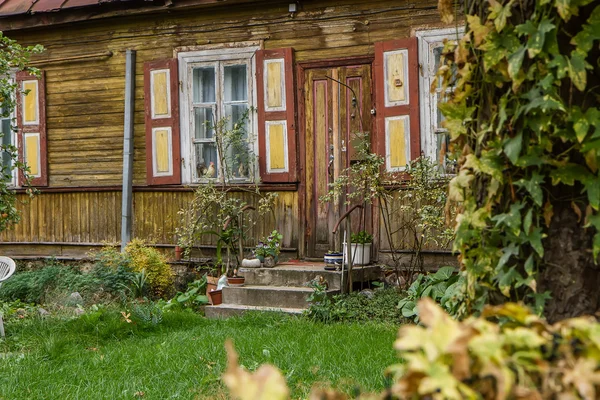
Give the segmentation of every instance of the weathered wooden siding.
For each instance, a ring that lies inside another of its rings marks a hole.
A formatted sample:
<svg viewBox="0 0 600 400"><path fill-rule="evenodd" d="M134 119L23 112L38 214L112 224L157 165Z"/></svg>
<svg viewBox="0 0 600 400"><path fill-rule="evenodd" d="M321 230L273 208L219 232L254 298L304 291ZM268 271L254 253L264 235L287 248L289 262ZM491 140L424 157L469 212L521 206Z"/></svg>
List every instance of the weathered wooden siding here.
<svg viewBox="0 0 600 400"><path fill-rule="evenodd" d="M263 41L265 49L293 47L296 62L374 55L374 42L409 37L411 29L439 25L436 0L362 0L310 1L302 1L302 9L293 16L287 12L289 1L273 1L271 5L226 7L99 20L26 31L9 32L9 36L25 44L42 44L48 50L36 59L46 74L49 188L104 187L119 187L122 181L125 49L137 50L134 131L134 186L146 186L146 156L144 111L143 62L173 58L176 48L243 41ZM97 191L87 190L83 192L63 193L43 193L21 207L24 220L13 230L0 234L0 241L5 243L84 243L117 242L120 236L121 196L119 190ZM192 192L173 192L167 190L155 192L135 191L133 235L166 244L173 243L178 210L190 200ZM284 233L284 247L302 248L302 235L299 192L279 192L276 224L268 218L252 234L257 238L275 227ZM58 63L45 61L57 59L112 51L113 56Z"/></svg>
<svg viewBox="0 0 600 400"><path fill-rule="evenodd" d="M396 193L388 203L389 219L386 217L388 229L391 234L391 238L392 246L390 246L390 241L386 232L386 224L379 206L374 207L373 211L374 215L377 215L379 227L378 231L380 238L380 250L412 250L415 242L415 237L412 229L407 227L412 219L408 213L402 211L401 208L408 201L405 197L401 197ZM438 246L434 240L428 240L426 244L423 246L422 250L433 251L449 251L452 245L444 246L441 242ZM416 235L421 235L418 231Z"/></svg>
<svg viewBox="0 0 600 400"><path fill-rule="evenodd" d="M98 245L104 243L116 243L120 241L121 218L121 193L117 191L87 191L67 193L46 193L40 194L31 199L24 195L19 195L19 208L22 213L22 221L13 228L0 234L0 243L8 246L12 243L43 243L49 245L55 244ZM187 191L174 192L168 191L135 192L133 198L134 215L132 236L142 238L158 244L175 244L175 229L181 222L177 212L191 202L194 193ZM249 237L255 240L269 234L273 229L277 229L284 235L283 246L287 248L298 248L297 207L298 203L297 192L279 192L274 209L277 221L270 215L260 221L250 233ZM254 196L244 192L234 192L230 194L253 205ZM209 236L206 244L215 244Z"/></svg>
<svg viewBox="0 0 600 400"><path fill-rule="evenodd" d="M258 8L251 6L224 7L207 10L156 14L141 17L101 20L63 26L57 26L29 32L10 32L11 36L26 44L40 43L48 49L38 60L46 60L112 51L112 57L61 63L39 64L46 71L47 89L47 116L50 187L93 186L120 185L122 169L122 144L124 97L125 49L137 50L134 143L134 185L145 185L145 155L143 95L143 63L147 61L172 58L177 47L255 40L263 40L265 48L294 47L296 61L304 61L373 54L373 42L408 37L412 28L435 24L439 21L435 0L420 1L398 0L365 1L346 0L341 1L303 1L301 10L292 19L287 11L288 1Z"/></svg>

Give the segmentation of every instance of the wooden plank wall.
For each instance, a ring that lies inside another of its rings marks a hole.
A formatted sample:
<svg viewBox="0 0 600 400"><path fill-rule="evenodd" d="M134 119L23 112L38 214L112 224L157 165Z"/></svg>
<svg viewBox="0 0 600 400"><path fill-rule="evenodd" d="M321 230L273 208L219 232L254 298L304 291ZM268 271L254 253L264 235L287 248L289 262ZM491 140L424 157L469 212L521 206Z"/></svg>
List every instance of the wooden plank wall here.
<svg viewBox="0 0 600 400"><path fill-rule="evenodd" d="M121 197L119 191L93 191L97 187L119 187L122 181L125 50L137 50L134 131L134 186L146 185L143 68L143 62L172 58L176 48L243 41L263 41L265 49L294 47L297 62L331 59L341 57L373 55L374 42L409 37L411 29L440 25L436 0L331 0L327 1L305 0L299 13L292 16L288 13L288 1L273 2L269 5L243 5L194 11L174 12L53 26L39 30L8 32L9 36L24 44L42 44L47 50L36 59L46 75L49 182L49 188L91 188L83 192L41 194L20 208L24 211L23 221L13 230L0 234L1 242L35 242L94 243L119 241ZM173 234L178 210L190 200L191 192L170 192L161 190L154 192L137 191L134 195L134 235L165 243L174 243ZM299 247L300 223L298 219L298 192L280 192L277 208L277 228L284 233L284 247ZM108 57L59 63L43 63L48 60L105 52L114 54ZM267 220L255 232L256 237L263 235L272 229L273 221Z"/></svg>
<svg viewBox="0 0 600 400"><path fill-rule="evenodd" d="M42 193L31 199L25 195L19 195L18 203L22 216L21 222L9 230L0 233L0 242L22 242L90 244L115 243L120 242L121 216L121 193L117 191L91 191L67 193ZM185 208L193 198L193 192L155 191L157 192L135 192L133 198L134 204L133 237L139 237L158 244L176 244L175 230L181 223L178 211ZM279 192L274 208L276 221L271 214L260 220L249 234L248 243L254 245L258 239L267 235L275 228L284 235L283 247L298 248L298 231L296 222L298 210L297 192L289 192ZM232 192L232 196L241 199L249 204L254 204L255 197L246 192ZM205 244L215 244L211 237L207 237Z"/></svg>
<svg viewBox="0 0 600 400"><path fill-rule="evenodd" d="M370 1L346 0L341 1L302 1L302 10L292 18L287 11L288 1L258 8L246 5L188 12L165 13L140 17L91 21L30 31L11 32L10 36L26 44L40 43L47 49L37 61L112 51L114 56L106 58L40 65L46 72L47 88L47 116L50 187L119 185L121 181L124 96L125 49L137 50L134 132L134 185L145 185L145 164L143 62L172 58L176 47L263 40L265 48L294 47L296 61L331 59L338 57L373 55L373 42L408 37L412 28L438 24L437 1L387 0Z"/></svg>

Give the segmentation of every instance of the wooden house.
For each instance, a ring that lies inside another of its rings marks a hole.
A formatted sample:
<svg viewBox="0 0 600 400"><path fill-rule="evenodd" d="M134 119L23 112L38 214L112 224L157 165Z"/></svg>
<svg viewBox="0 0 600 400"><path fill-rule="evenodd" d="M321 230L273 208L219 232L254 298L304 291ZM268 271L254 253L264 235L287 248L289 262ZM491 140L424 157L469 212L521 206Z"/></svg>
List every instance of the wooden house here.
<svg viewBox="0 0 600 400"><path fill-rule="evenodd" d="M191 201L194 187L205 183L211 162L219 175L214 137L203 122L229 116L233 123L246 109L252 109L247 124L255 139L247 144L259 162L250 171L236 165L226 185L242 188L258 181L261 192L278 192L274 215L257 224L253 237L263 236L275 227L282 233L285 255L290 258L316 258L335 246L332 230L344 207L317 201L329 184L353 159L352 134L358 131L369 131L373 150L385 156L388 171L401 171L409 160L423 153L438 160L444 137L436 105L439 95L429 90L445 38L457 38L457 27L441 25L436 0L263 0L0 0L0 31L23 44L41 44L47 49L31 63L42 70L40 78L19 73L13 77L30 93L20 97L14 120L18 130L5 138L18 146L21 158L29 164L39 194L29 201L15 175L13 183L20 193L22 222L0 235L0 254L18 257L54 256L74 259L107 242L120 242L122 233L151 240L165 249L175 246L178 211ZM123 205L124 182L132 172L130 203ZM132 158L128 158L126 132L132 124ZM131 206L131 227L123 229L122 222ZM367 229L380 236L376 217ZM126 71L129 50L132 73ZM249 196L246 192L233 190L235 196ZM384 239L375 246L385 252ZM129 100L126 95L128 84L133 90Z"/></svg>

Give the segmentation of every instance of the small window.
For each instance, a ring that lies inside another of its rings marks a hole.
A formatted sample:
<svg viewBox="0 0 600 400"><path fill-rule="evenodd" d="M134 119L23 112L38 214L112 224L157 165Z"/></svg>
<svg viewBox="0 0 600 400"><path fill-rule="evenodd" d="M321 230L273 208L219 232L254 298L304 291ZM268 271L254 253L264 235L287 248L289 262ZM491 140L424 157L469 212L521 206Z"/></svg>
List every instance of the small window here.
<svg viewBox="0 0 600 400"><path fill-rule="evenodd" d="M447 173L455 173L456 163L448 158L449 137L446 130L442 125L444 118L438 107L439 103L444 101L453 90L452 86L443 90L441 83L432 91L432 85L442 61L442 53L445 40L458 40L464 33L464 27L421 31L415 32L419 42L420 85L420 93L421 111L420 115L421 127L421 147L425 155L438 163L441 169Z"/></svg>
<svg viewBox="0 0 600 400"><path fill-rule="evenodd" d="M16 181L16 172L13 168L13 155L17 145L16 138L16 131L13 127L14 119L14 115L8 112L7 108L2 106L0 109L0 133L2 136L0 140L1 146L1 158L3 179L9 182L9 185L14 186Z"/></svg>
<svg viewBox="0 0 600 400"><path fill-rule="evenodd" d="M214 179L224 179L228 181L244 182L253 181L255 173L255 137L251 133L253 129L251 110L253 104L252 59L255 49L244 51L233 49L222 49L218 50L184 53L179 53L180 67L184 88L182 96L182 127L188 127L182 130L183 179L190 183L199 183ZM224 141L217 141L218 132L230 132Z"/></svg>

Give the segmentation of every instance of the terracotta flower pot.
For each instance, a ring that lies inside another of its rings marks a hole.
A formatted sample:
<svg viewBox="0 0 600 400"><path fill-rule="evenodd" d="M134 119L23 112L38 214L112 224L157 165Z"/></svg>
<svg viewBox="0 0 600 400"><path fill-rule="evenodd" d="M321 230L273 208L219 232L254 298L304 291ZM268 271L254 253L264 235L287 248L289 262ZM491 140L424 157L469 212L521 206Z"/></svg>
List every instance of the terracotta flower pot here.
<svg viewBox="0 0 600 400"><path fill-rule="evenodd" d="M212 305L218 305L222 303L222 290L214 290L209 293L210 300L211 298Z"/></svg>
<svg viewBox="0 0 600 400"><path fill-rule="evenodd" d="M243 286L245 282L245 278L243 277L228 277L227 280L228 285L231 286Z"/></svg>
<svg viewBox="0 0 600 400"><path fill-rule="evenodd" d="M180 260L182 259L184 250L183 248L179 246L175 246L175 260L179 261Z"/></svg>
<svg viewBox="0 0 600 400"><path fill-rule="evenodd" d="M218 277L207 277L206 294L208 296L210 303L214 305L211 294L214 291L216 291L218 281Z"/></svg>

